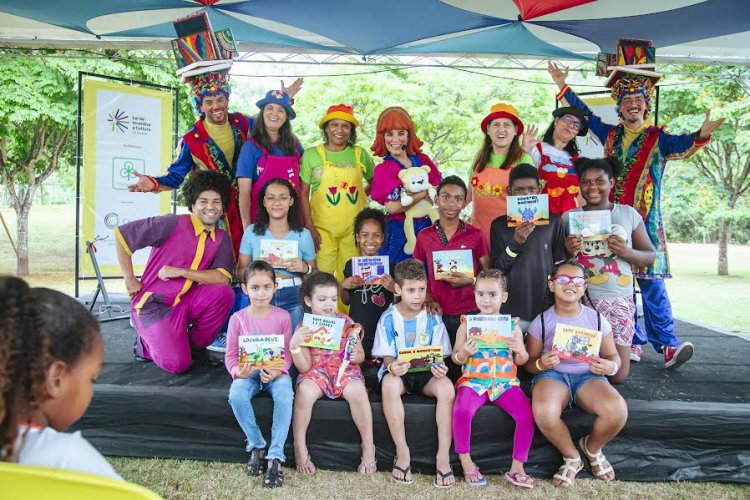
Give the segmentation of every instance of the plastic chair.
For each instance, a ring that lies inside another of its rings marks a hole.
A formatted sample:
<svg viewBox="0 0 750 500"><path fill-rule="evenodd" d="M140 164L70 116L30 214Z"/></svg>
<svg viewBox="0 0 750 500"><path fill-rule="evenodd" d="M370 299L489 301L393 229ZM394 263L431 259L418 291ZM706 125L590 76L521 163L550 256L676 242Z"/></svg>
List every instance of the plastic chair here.
<svg viewBox="0 0 750 500"><path fill-rule="evenodd" d="M4 462L0 462L0 496L5 500L85 500L89 499L102 500L158 500L163 499L158 494L141 486L100 476L74 471L36 466L27 466Z"/></svg>

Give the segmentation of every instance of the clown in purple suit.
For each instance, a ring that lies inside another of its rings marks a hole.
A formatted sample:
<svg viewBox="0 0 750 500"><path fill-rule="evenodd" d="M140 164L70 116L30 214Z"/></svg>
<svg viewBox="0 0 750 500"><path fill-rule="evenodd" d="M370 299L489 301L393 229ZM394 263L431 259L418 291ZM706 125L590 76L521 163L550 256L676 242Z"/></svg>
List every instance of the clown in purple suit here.
<svg viewBox="0 0 750 500"><path fill-rule="evenodd" d="M215 226L230 203L231 183L227 177L216 171L201 171L194 174L183 184L183 195L191 214L157 216L130 222L115 229L117 254L131 300L131 314L138 336L136 355L152 362L169 373L182 373L190 368L194 354L202 354L205 347L212 343L227 319L234 301L234 293L229 285L234 267L231 240L226 232ZM132 253L148 246L152 247L142 278L138 280L133 272Z"/></svg>

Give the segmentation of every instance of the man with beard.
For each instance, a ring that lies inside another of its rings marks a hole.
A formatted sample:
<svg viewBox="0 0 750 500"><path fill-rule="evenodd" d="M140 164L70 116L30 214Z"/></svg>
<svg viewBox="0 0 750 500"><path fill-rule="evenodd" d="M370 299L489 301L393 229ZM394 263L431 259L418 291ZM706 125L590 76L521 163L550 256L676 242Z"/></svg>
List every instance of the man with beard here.
<svg viewBox="0 0 750 500"><path fill-rule="evenodd" d="M667 133L664 128L654 126L647 120L655 90L654 83L662 76L643 65L628 61L614 68L607 83L616 102L620 123L613 125L602 122L566 84L568 70L550 62L547 69L560 90L557 97L563 103L583 109L587 117L589 129L601 140L607 156L614 156L623 163L624 169L616 179L610 201L634 207L643 218L649 237L656 251L656 259L652 265L637 270L637 279L642 296L644 319L647 335L643 334L637 322L631 360L640 361L640 347L635 345L651 342L657 352L663 353L665 368L676 369L692 357L694 349L692 343L679 341L675 335L671 306L663 279L671 277L660 205L661 182L667 160L688 158L709 142L712 133L721 126L724 120L710 120L710 111L706 111L705 118L698 132L679 135Z"/></svg>

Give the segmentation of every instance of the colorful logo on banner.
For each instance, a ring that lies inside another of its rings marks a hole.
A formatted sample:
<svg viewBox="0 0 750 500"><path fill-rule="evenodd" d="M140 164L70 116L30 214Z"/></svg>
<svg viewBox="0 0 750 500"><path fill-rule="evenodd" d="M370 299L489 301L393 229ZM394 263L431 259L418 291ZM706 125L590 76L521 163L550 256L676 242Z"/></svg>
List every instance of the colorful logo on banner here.
<svg viewBox="0 0 750 500"><path fill-rule="evenodd" d="M129 117L124 110L117 109L110 112L108 116L108 122L113 132L117 132L119 129L119 132L124 133L128 130L130 122L128 119Z"/></svg>

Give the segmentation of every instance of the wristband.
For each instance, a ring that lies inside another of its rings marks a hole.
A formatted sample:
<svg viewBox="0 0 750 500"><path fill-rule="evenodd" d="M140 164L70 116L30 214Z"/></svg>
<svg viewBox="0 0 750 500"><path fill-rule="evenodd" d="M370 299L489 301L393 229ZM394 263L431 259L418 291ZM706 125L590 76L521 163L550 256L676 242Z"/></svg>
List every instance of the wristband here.
<svg viewBox="0 0 750 500"><path fill-rule="evenodd" d="M474 277L472 279L472 286L475 286L477 281L477 279L478 278Z"/></svg>
<svg viewBox="0 0 750 500"><path fill-rule="evenodd" d="M312 266L308 263L306 262L308 269L306 273L304 274L308 275L312 273L313 271L313 270Z"/></svg>
<svg viewBox="0 0 750 500"><path fill-rule="evenodd" d="M518 253L512 251L509 246L506 246L505 253L512 258L516 258L518 255Z"/></svg>
<svg viewBox="0 0 750 500"><path fill-rule="evenodd" d="M539 364L539 363L541 359L542 358L538 358L535 362L535 367L539 370L537 371L542 372L545 370Z"/></svg>
<svg viewBox="0 0 750 500"><path fill-rule="evenodd" d="M391 367L394 362L390 362L386 367L387 372L393 374Z"/></svg>
<svg viewBox="0 0 750 500"><path fill-rule="evenodd" d="M293 355L298 354L300 354L302 350L301 347L298 346L296 349L290 349L290 353Z"/></svg>
<svg viewBox="0 0 750 500"><path fill-rule="evenodd" d="M148 176L148 178L153 184L154 185L150 192L154 192L158 191L159 187L159 184L154 177L150 176Z"/></svg>
<svg viewBox="0 0 750 500"><path fill-rule="evenodd" d="M615 367L613 371L613 372L608 375L610 377L615 376L619 370L619 368L620 368L616 362L614 362Z"/></svg>

